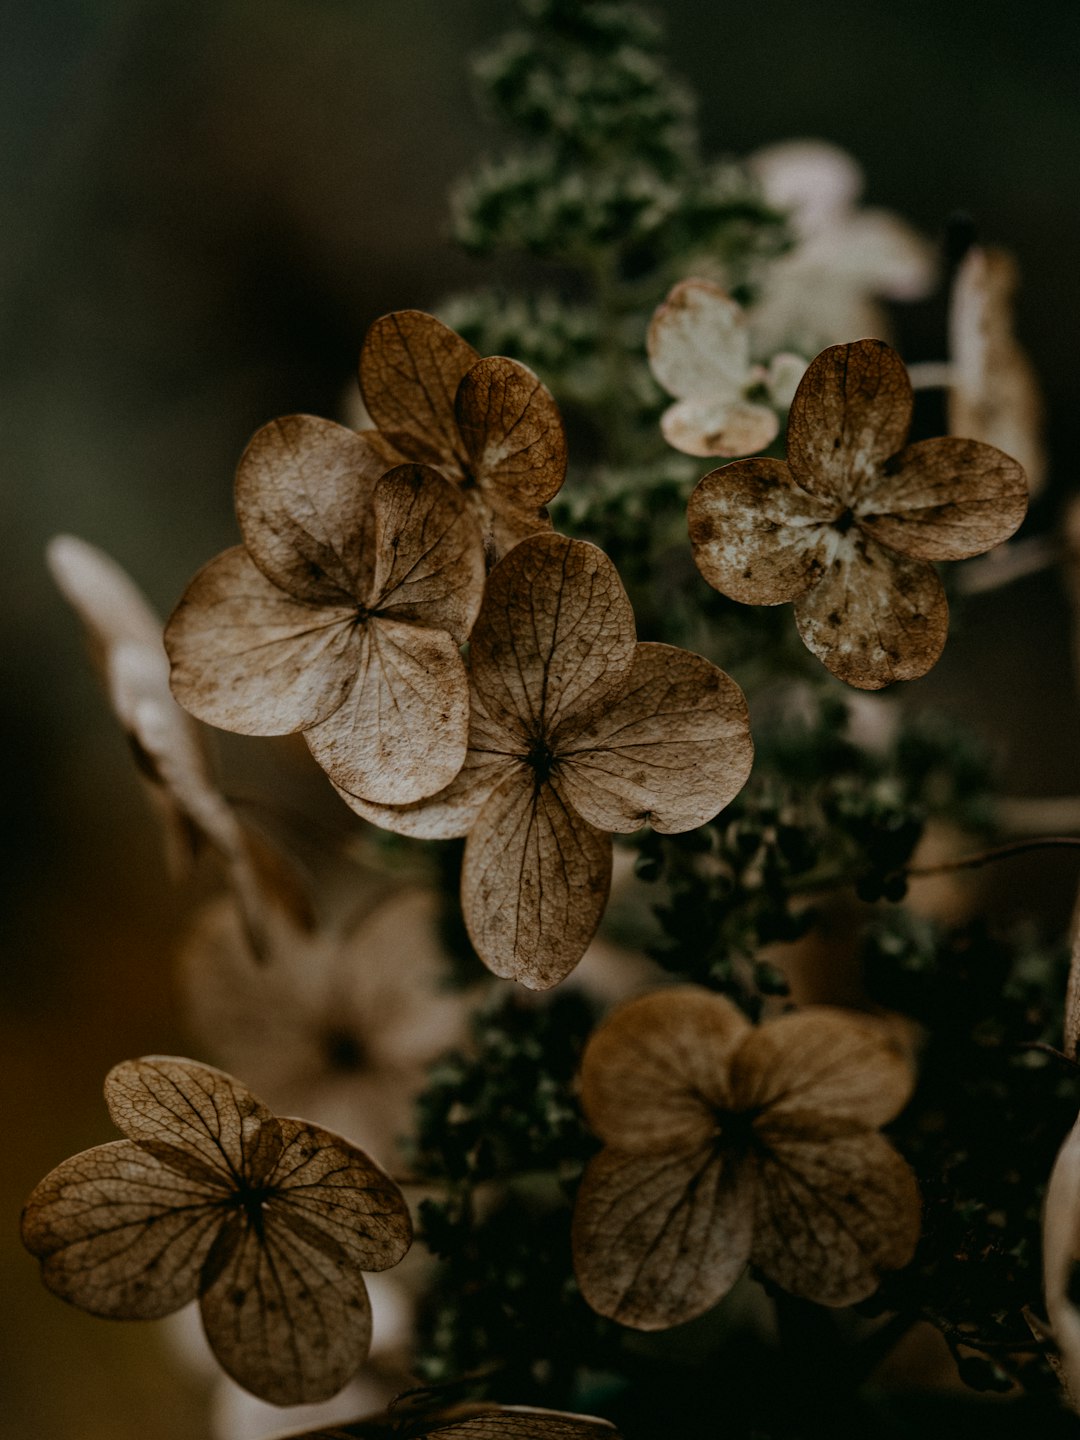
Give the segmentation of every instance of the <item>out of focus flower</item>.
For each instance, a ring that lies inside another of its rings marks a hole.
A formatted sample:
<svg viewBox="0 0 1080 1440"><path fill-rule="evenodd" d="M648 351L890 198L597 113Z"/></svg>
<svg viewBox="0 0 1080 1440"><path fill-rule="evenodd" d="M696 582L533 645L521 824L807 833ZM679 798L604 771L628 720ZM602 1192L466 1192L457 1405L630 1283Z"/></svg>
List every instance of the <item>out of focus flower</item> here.
<svg viewBox="0 0 1080 1440"><path fill-rule="evenodd" d="M762 297L749 313L755 354L769 355L786 348L811 355L827 345L864 337L889 338L888 318L879 300L912 301L930 293L936 272L932 247L907 223L886 210L860 208L857 203L865 182L855 159L829 143L810 139L785 142L762 148L747 160L769 203L787 214L796 240L793 249L772 263L765 277Z"/></svg>
<svg viewBox="0 0 1080 1440"><path fill-rule="evenodd" d="M344 926L303 933L283 922L274 928L270 949L259 964L247 948L235 906L227 896L211 902L196 918L181 950L181 981L190 1029L216 1060L266 1098L273 1110L302 1114L343 1135L388 1164L398 1162L397 1143L411 1132L413 1099L423 1084L427 1066L440 1054L464 1041L470 995L442 988L446 962L437 934L438 896L430 891L412 887L377 896Z"/></svg>
<svg viewBox="0 0 1080 1440"><path fill-rule="evenodd" d="M1051 1334L1060 1358L1059 1374L1073 1410L1080 1411L1080 1315L1075 1292L1075 1277L1080 1258L1080 1123L1079 1119L1062 1145L1052 1169L1046 1193L1043 1228L1043 1258L1045 1299Z"/></svg>
<svg viewBox="0 0 1080 1440"><path fill-rule="evenodd" d="M754 1028L725 997L688 987L655 992L620 1007L591 1037L583 1057L581 1081L585 1118L606 1146L589 1164L578 1194L573 1225L574 1266L584 1297L595 1310L636 1329L655 1330L682 1324L712 1307L729 1291L748 1263L794 1295L830 1306L852 1305L874 1293L881 1273L910 1261L920 1232L920 1201L912 1170L877 1130L901 1111L913 1088L912 1067L888 1028L867 1017L825 1007L806 1007Z"/></svg>
<svg viewBox="0 0 1080 1440"><path fill-rule="evenodd" d="M787 463L765 458L739 460L705 476L690 497L689 526L695 562L712 588L746 604L794 603L796 622L804 643L839 678L866 690L926 674L940 656L948 630L948 604L933 562L977 555L1007 539L1021 524L1027 508L1027 484L1019 464L987 444L951 437L906 444L912 416L912 390L902 359L882 341L863 340L826 349L811 363L791 405L787 436Z"/></svg>
<svg viewBox="0 0 1080 1440"><path fill-rule="evenodd" d="M213 1068L174 1057L149 1057L116 1065L106 1078L105 1093L111 1117L128 1138L83 1152L59 1165L32 1191L22 1215L22 1243L40 1260L43 1283L54 1293L94 1315L122 1319L157 1319L198 1298L206 1338L223 1369L252 1393L279 1406L328 1399L359 1369L370 1347L372 1322L362 1270L384 1270L400 1262L412 1242L411 1218L396 1184L370 1157L347 1141L308 1122L277 1118L238 1081Z"/></svg>
<svg viewBox="0 0 1080 1440"><path fill-rule="evenodd" d="M1019 279L1016 264L1008 253L994 248L972 247L961 262L954 281L949 312L948 421L950 433L989 443L1017 460L1026 472L1031 495L1038 494L1045 482L1046 458L1043 440L1043 406L1038 382L1029 358L1014 336L1012 298Z"/></svg>
<svg viewBox="0 0 1080 1440"><path fill-rule="evenodd" d="M717 286L706 280L689 279L675 286L653 316L648 333L649 363L656 381L678 401L664 412L660 423L666 441L678 450L697 456L744 456L766 449L778 432L779 421L774 407L786 409L806 368L804 360L794 354L778 354L768 368L750 363L750 334L742 308ZM750 398L758 391L769 403Z"/></svg>

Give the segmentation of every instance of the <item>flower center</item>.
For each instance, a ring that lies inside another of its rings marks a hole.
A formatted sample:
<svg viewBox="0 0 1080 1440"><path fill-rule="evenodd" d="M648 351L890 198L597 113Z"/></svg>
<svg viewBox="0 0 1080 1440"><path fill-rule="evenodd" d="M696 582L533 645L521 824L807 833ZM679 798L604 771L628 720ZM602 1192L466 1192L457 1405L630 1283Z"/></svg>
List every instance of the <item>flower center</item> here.
<svg viewBox="0 0 1080 1440"><path fill-rule="evenodd" d="M332 1027L321 1037L321 1052L327 1068L335 1072L355 1073L364 1069L367 1063L366 1049L361 1039L354 1033L343 1027Z"/></svg>
<svg viewBox="0 0 1080 1440"><path fill-rule="evenodd" d="M848 506L833 523L834 527L840 535L846 534L856 522L856 517L852 509Z"/></svg>
<svg viewBox="0 0 1080 1440"><path fill-rule="evenodd" d="M758 1146L758 1139L754 1125L755 1120L760 1112L758 1108L736 1111L719 1108L714 1111L717 1128L716 1145L726 1153L745 1154Z"/></svg>
<svg viewBox="0 0 1080 1440"><path fill-rule="evenodd" d="M550 778L556 763L556 756L544 738L539 738L533 742L532 746L525 758L528 765L533 769L536 782L538 787Z"/></svg>

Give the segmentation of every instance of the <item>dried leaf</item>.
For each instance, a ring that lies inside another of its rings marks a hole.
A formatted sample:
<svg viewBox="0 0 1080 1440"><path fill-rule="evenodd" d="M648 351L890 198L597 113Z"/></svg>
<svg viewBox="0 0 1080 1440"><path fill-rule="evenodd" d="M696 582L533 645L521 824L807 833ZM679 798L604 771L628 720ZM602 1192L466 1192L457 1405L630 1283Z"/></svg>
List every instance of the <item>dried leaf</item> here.
<svg viewBox="0 0 1080 1440"><path fill-rule="evenodd" d="M452 1440L618 1440L618 1432L609 1422L592 1417L529 1407L465 1404L412 1414L400 1403L383 1414L327 1430L311 1431L293 1436L290 1440L425 1440L437 1436Z"/></svg>
<svg viewBox="0 0 1080 1440"><path fill-rule="evenodd" d="M129 1139L93 1149L65 1162L42 1181L27 1201L22 1220L23 1243L41 1260L45 1285L85 1309L122 1319L164 1315L198 1295L208 1340L224 1369L253 1393L280 1405L323 1399L336 1392L363 1361L370 1338L370 1313L360 1271L397 1264L412 1241L409 1215L397 1187L367 1155L340 1138L305 1122L277 1119L236 1080L210 1067L171 1057L150 1057L116 1066L105 1082L110 1114Z"/></svg>
<svg viewBox="0 0 1080 1440"><path fill-rule="evenodd" d="M575 1273L585 1301L597 1312L633 1328L651 1332L687 1322L711 1308L726 1294L746 1266L750 1251L753 1215L753 1186L747 1173L732 1165L709 1143L696 1150L666 1151L658 1155L629 1155L615 1149L605 1149L588 1164L576 1201L572 1237Z"/></svg>

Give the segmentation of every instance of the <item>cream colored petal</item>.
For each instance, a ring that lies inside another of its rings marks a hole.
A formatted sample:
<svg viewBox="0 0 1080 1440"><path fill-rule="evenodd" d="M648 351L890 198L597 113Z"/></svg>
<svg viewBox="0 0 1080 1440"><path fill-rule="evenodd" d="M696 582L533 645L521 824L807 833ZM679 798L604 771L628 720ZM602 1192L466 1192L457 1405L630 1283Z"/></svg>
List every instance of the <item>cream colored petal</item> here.
<svg viewBox="0 0 1080 1440"><path fill-rule="evenodd" d="M753 757L748 708L741 689L727 674L701 656L661 643L638 644L625 695L603 714L583 726L569 723L553 739L563 793L581 816L600 829L628 834L648 824L661 833L676 833L700 826L730 803L748 780Z"/></svg>
<svg viewBox="0 0 1080 1440"><path fill-rule="evenodd" d="M770 1155L758 1157L751 1261L771 1280L790 1293L823 1305L846 1306L864 1300L878 1288L881 1271L901 1268L912 1259L920 1234L921 1206L915 1178L909 1166L881 1134L865 1132L818 1143L787 1140Z"/></svg>
<svg viewBox="0 0 1080 1440"><path fill-rule="evenodd" d="M583 1297L595 1311L632 1328L649 1331L667 1329L693 1319L719 1302L735 1283L749 1259L753 1210L752 1178L744 1166L731 1166L711 1144L696 1149L655 1155L630 1155L606 1148L589 1163L576 1200L572 1236L574 1268Z"/></svg>
<svg viewBox="0 0 1080 1440"><path fill-rule="evenodd" d="M729 1107L731 1099L729 1074L733 1058L751 1031L750 1024L729 1000L698 987L688 986L652 992L621 1005L593 1032L583 1053L580 1096L588 1125L604 1142L626 1153L653 1154L659 1150L692 1150L718 1134L718 1112Z"/></svg>
<svg viewBox="0 0 1080 1440"><path fill-rule="evenodd" d="M1080 1313L1075 1302L1074 1278L1080 1253L1080 1124L1079 1120L1061 1146L1050 1175L1045 1199L1043 1225L1043 1264L1046 1310L1054 1340L1060 1354L1067 1390L1074 1404L1080 1397Z"/></svg>
<svg viewBox="0 0 1080 1440"><path fill-rule="evenodd" d="M886 475L865 490L856 509L860 527L881 544L913 557L934 561L956 560L980 554L1009 538L1021 525L1028 506L1028 485L1020 464L993 447L969 439L941 438L916 443L902 450L888 466Z"/></svg>
<svg viewBox="0 0 1080 1440"><path fill-rule="evenodd" d="M482 537L468 505L457 487L429 468L413 465L394 468L376 484L373 503L376 561L367 607L386 618L448 632L459 646L467 641L480 608L486 573Z"/></svg>
<svg viewBox="0 0 1080 1440"><path fill-rule="evenodd" d="M789 409L798 387L808 367L807 362L802 355L784 351L774 355L767 369L764 382L768 391L772 404L783 410Z"/></svg>
<svg viewBox="0 0 1080 1440"><path fill-rule="evenodd" d="M699 457L720 456L745 456L764 450L778 434L779 422L774 412L766 406L740 400L718 402L712 399L687 399L669 407L661 418L661 429L665 439L672 447L684 453Z"/></svg>
<svg viewBox="0 0 1080 1440"><path fill-rule="evenodd" d="M812 361L793 399L788 419L787 460L796 482L810 493L845 506L855 505L866 489L877 482L882 464L902 448L910 427L913 401L907 370L898 354L882 341L866 339L827 348Z"/></svg>
<svg viewBox="0 0 1080 1440"><path fill-rule="evenodd" d="M470 646L473 685L493 722L521 738L526 748L572 715L583 718L600 710L624 685L635 652L636 638L632 608L612 563L596 546L554 534L538 534L521 541L492 571Z"/></svg>
<svg viewBox="0 0 1080 1440"><path fill-rule="evenodd" d="M767 201L778 209L791 212L795 228L801 235L814 234L829 228L854 205L863 189L864 177L858 162L845 151L826 141L808 138L784 141L759 149L748 157L748 167L761 185Z"/></svg>
<svg viewBox="0 0 1080 1440"><path fill-rule="evenodd" d="M733 1062L731 1077L735 1109L759 1112L754 1125L767 1143L769 1135L785 1133L823 1138L850 1128L876 1128L894 1119L910 1098L916 1080L911 1059L891 1029L871 1017L823 1006L813 1006L775 1018L754 1029L746 1038Z"/></svg>
<svg viewBox="0 0 1080 1440"><path fill-rule="evenodd" d="M433 317L420 311L407 310L390 313L372 324L362 346L359 369L361 390L369 412L383 436L409 460L461 470L466 459L455 415L455 399L459 383L480 357L462 338Z"/></svg>
<svg viewBox="0 0 1080 1440"><path fill-rule="evenodd" d="M221 728L244 734L271 735L290 733L316 724L338 706L352 683L357 665L355 611L342 605L314 606L295 601L264 577L241 546L226 551L205 565L188 587L166 625L165 644L172 663L172 689L179 702L196 717Z"/></svg>
<svg viewBox="0 0 1080 1440"><path fill-rule="evenodd" d="M688 279L676 285L651 318L647 339L649 365L656 380L670 395L681 400L694 399L712 403L717 411L740 400L750 377L750 346L749 333L742 308L714 283L699 279ZM689 453L738 453L719 450Z"/></svg>
<svg viewBox="0 0 1080 1440"><path fill-rule="evenodd" d="M281 1119L283 1147L275 1169L264 1182L274 1190L274 1199L269 1203L280 1222L299 1233L331 1256L346 1255L350 1263L366 1271L382 1271L400 1263L412 1243L411 1219L399 1187L369 1155L341 1137L304 1121Z"/></svg>
<svg viewBox="0 0 1080 1440"><path fill-rule="evenodd" d="M152 1319L172 1313L196 1297L201 1266L222 1223L223 1186L199 1175L185 1174L155 1158L142 1146L126 1140L95 1147L62 1163L39 1183L25 1205L21 1223L22 1244L41 1261L42 1281L50 1291L91 1314L113 1318Z"/></svg>
<svg viewBox="0 0 1080 1440"><path fill-rule="evenodd" d="M612 840L587 823L567 804L555 781L540 784L523 764L489 797L469 835L464 854L461 885L462 908L470 937L479 956L493 973L542 991L555 985L575 967L596 932L608 897L612 863Z"/></svg>
<svg viewBox="0 0 1080 1440"><path fill-rule="evenodd" d="M239 462L235 485L236 512L249 556L268 579L295 599L316 604L347 604L366 595L374 563L371 502L375 484L388 465L365 437L333 422L308 415L289 415L273 421L256 432Z"/></svg>
<svg viewBox="0 0 1080 1440"><path fill-rule="evenodd" d="M474 481L489 515L497 555L501 555L520 539L551 526L544 506L558 493L566 476L567 446L561 418L551 393L527 367L504 357L492 357L475 364L462 380L456 397L455 414L467 455L469 476Z"/></svg>
<svg viewBox="0 0 1080 1440"><path fill-rule="evenodd" d="M695 561L707 582L716 590L746 604L778 604L804 593L824 571L827 552L824 525L837 515L837 506L816 499L795 485L788 467L780 461L763 458L737 462L706 474L692 493L688 508L689 533Z"/></svg>
<svg viewBox="0 0 1080 1440"><path fill-rule="evenodd" d="M97 664L103 664L105 651L124 641L160 650L161 622L125 571L102 550L74 536L58 535L48 542L45 555L52 578L85 627Z"/></svg>
<svg viewBox="0 0 1080 1440"><path fill-rule="evenodd" d="M276 1119L241 1083L218 1069L179 1057L151 1056L118 1064L106 1076L104 1091L110 1115L119 1129L166 1164L191 1178L200 1178L211 1185L259 1184L274 1166L282 1149L281 1129Z"/></svg>
<svg viewBox="0 0 1080 1440"><path fill-rule="evenodd" d="M892 553L854 530L841 538L834 561L813 588L795 600L795 617L803 642L837 677L861 689L879 689L898 680L916 679L934 666L943 648L948 630L948 603L932 564Z"/></svg>
<svg viewBox="0 0 1080 1440"><path fill-rule="evenodd" d="M936 283L937 269L935 247L901 218L884 209L865 209L849 216L828 235L829 264L835 275L845 277L866 294L897 301L915 301L929 294Z"/></svg>
<svg viewBox="0 0 1080 1440"><path fill-rule="evenodd" d="M468 680L456 641L448 633L375 615L360 629L359 666L353 686L337 709L319 724L305 730L304 737L315 759L339 788L379 804L408 804L447 787L462 767L466 753L469 718Z"/></svg>
<svg viewBox="0 0 1080 1440"><path fill-rule="evenodd" d="M287 1223L287 1209L272 1201L261 1206L258 1227L240 1211L222 1232L206 1263L200 1306L206 1337L221 1367L240 1385L262 1399L278 1405L294 1405L328 1399L343 1386L365 1361L371 1341L371 1312L362 1276L344 1252L329 1254L305 1228Z"/></svg>

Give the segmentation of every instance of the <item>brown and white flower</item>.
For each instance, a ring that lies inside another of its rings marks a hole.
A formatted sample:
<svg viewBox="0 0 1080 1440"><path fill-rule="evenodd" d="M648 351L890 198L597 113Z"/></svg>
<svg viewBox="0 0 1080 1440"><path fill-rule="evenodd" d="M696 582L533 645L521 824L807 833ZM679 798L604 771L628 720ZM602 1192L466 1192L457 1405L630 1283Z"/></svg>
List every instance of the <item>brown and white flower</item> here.
<svg viewBox="0 0 1080 1440"><path fill-rule="evenodd" d="M647 824L666 834L701 826L733 799L746 781L753 756L745 698L732 679L701 656L666 645L637 642L632 608L613 565L596 546L547 532L521 541L492 571L470 646L472 716L468 757L457 779L439 795L411 807L375 806L344 794L356 812L389 829L421 838L467 836L462 875L462 905L471 940L489 969L539 990L558 984L577 964L597 929L608 896L612 866L611 833L630 833Z"/></svg>
<svg viewBox="0 0 1080 1440"><path fill-rule="evenodd" d="M677 402L665 411L660 423L665 439L676 449L695 456L744 456L766 449L779 432L779 421L774 406L785 410L807 365L798 355L779 353L768 368L751 363L750 334L743 309L720 288L707 280L689 279L675 286L652 317L647 340L649 363L655 379ZM751 398L752 393L764 391L770 404Z"/></svg>
<svg viewBox="0 0 1080 1440"><path fill-rule="evenodd" d="M128 1138L93 1148L62 1163L35 1188L22 1212L22 1243L40 1260L43 1282L55 1294L92 1314L117 1319L158 1319L198 1298L207 1341L224 1370L252 1393L279 1405L327 1399L362 1365L371 1341L371 1313L361 1271L386 1269L402 1260L412 1240L410 1216L397 1186L368 1155L340 1137L304 1121L277 1118L235 1079L213 1068L174 1057L148 1057L115 1066L105 1080L105 1094L111 1117Z"/></svg>
<svg viewBox="0 0 1080 1440"><path fill-rule="evenodd" d="M887 210L858 207L865 179L853 157L827 142L808 139L781 142L751 154L748 163L770 205L787 213L796 240L793 249L772 262L766 275L762 298L750 309L749 320L757 351L768 355L786 347L810 355L824 346L862 336L889 338L888 318L879 300L912 301L928 295L936 279L933 247L908 224Z"/></svg>
<svg viewBox="0 0 1080 1440"><path fill-rule="evenodd" d="M726 1295L749 1262L783 1290L824 1305L849 1306L876 1290L880 1273L910 1261L920 1232L920 1201L912 1171L877 1129L900 1111L913 1089L912 1068L889 1031L873 1019L826 1007L807 1007L754 1028L726 998L687 987L655 992L621 1006L593 1033L583 1059L580 1091L587 1121L606 1146L588 1165L576 1202L573 1226L574 1266L584 1298L599 1313L641 1330L666 1329L702 1314Z"/></svg>
<svg viewBox="0 0 1080 1440"><path fill-rule="evenodd" d="M385 460L366 437L314 417L291 415L258 431L239 464L235 504L245 544L226 551L203 568L189 586L165 629L174 693L187 710L211 724L244 734L275 735L301 731L315 759L336 782L379 803L408 803L443 788L462 766L468 726L467 680L459 649L468 637L482 595L484 564L479 531L458 489L426 466L400 465L385 473Z"/></svg>
<svg viewBox="0 0 1080 1440"><path fill-rule="evenodd" d="M522 364L502 356L483 358L456 333L425 312L406 310L385 315L370 327L361 350L359 368L360 386L366 409L378 430L378 443L404 459L432 466L457 485L473 509L488 548L497 558L524 536L551 527L545 507L563 485L567 462L565 434L554 398L536 376Z"/></svg>
<svg viewBox="0 0 1080 1440"><path fill-rule="evenodd" d="M938 660L948 632L948 604L932 562L976 556L1010 537L1024 519L1028 495L1023 469L989 444L946 437L906 445L912 414L912 389L901 357L881 341L863 340L826 349L812 362L793 400L789 418L786 462L764 458L737 461L705 476L691 496L688 517L694 559L709 585L736 600L756 605L794 601L796 623L804 643L836 676L862 689L878 689L894 681L922 676Z"/></svg>

